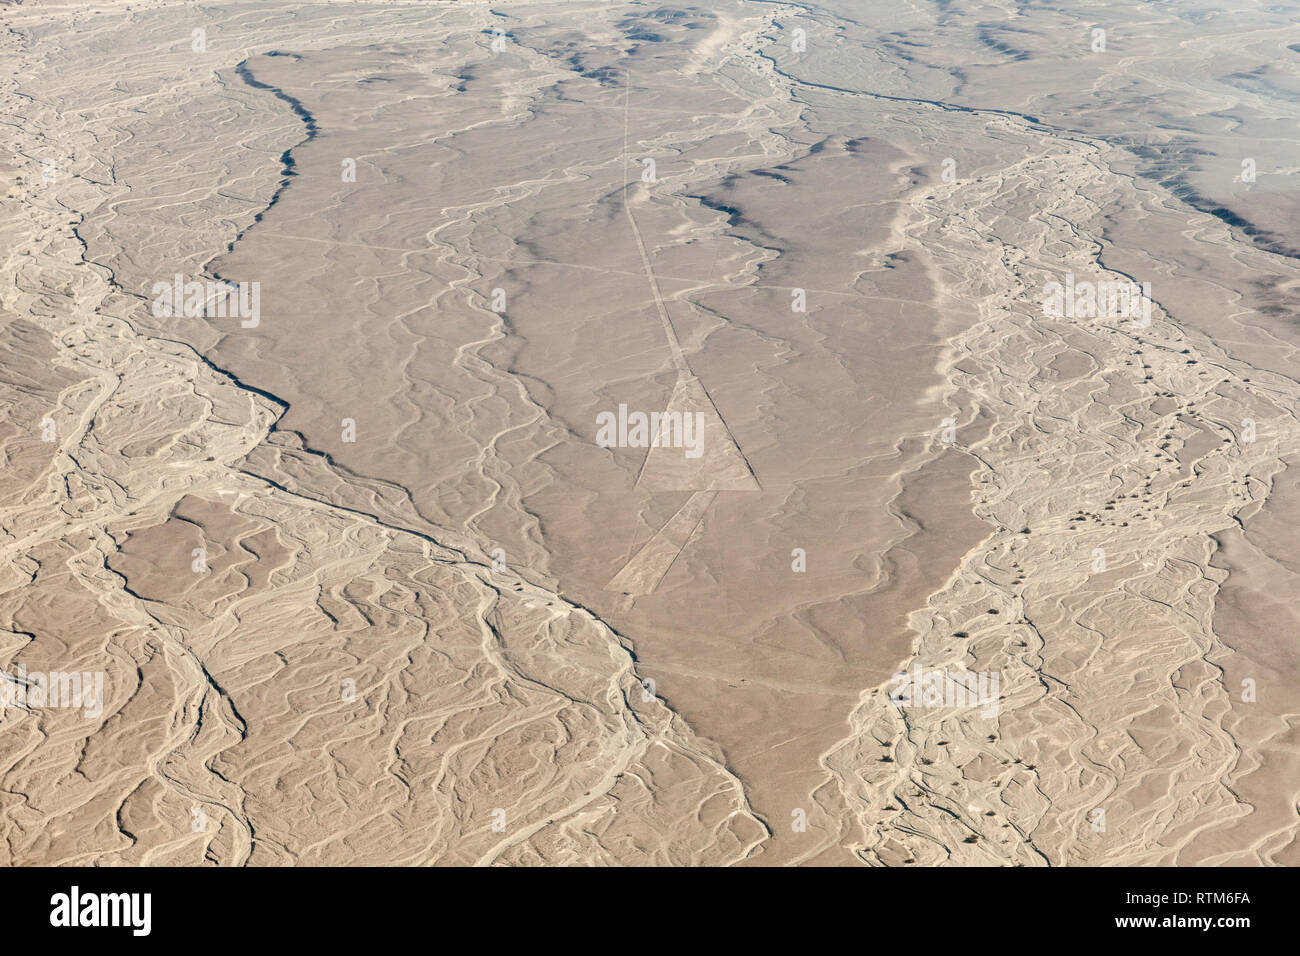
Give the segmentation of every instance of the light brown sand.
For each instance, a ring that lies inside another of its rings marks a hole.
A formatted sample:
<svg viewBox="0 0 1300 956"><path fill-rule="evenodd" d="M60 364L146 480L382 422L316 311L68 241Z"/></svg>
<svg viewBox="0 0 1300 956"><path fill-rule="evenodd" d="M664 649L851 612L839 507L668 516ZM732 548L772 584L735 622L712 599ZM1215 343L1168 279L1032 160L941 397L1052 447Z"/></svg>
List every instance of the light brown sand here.
<svg viewBox="0 0 1300 956"><path fill-rule="evenodd" d="M1177 11L1111 3L1080 14L822 5L442 4L123 4L7 10L6 175L0 505L5 668L105 672L104 713L8 707L0 756L8 863L1108 864L1296 862L1297 699L1292 611L1297 385L1292 173L1296 120L1284 21L1264 12L1207 25ZM1044 317L1041 288L1065 275L1152 282L1152 323ZM177 274L261 283L261 322L152 315L150 287ZM597 416L619 408L700 414L704 452L599 446ZM1000 675L998 709L895 706L890 675L911 667ZM1093 24L1108 24L1109 52L1088 51ZM1256 158L1257 183L1233 181L1243 155Z"/></svg>

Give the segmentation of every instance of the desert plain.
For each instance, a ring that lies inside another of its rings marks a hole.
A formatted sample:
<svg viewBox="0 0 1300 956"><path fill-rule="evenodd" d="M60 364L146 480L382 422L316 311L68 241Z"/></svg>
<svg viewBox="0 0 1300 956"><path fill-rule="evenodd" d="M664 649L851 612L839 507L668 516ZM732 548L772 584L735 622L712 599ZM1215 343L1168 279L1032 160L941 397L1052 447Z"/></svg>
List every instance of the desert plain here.
<svg viewBox="0 0 1300 956"><path fill-rule="evenodd" d="M0 861L7 865L1294 865L1300 862L1300 555L1295 546L1300 456L1300 40L1294 4L923 2L192 2L28 3L1 5L0 302Z"/></svg>

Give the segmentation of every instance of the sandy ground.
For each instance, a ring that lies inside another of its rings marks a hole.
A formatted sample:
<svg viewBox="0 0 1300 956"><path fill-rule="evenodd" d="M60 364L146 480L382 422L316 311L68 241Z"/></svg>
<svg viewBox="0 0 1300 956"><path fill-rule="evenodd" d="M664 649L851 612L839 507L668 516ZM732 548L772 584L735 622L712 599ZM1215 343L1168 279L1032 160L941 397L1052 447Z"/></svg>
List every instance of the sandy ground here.
<svg viewBox="0 0 1300 956"><path fill-rule="evenodd" d="M1298 74L1289 21L1266 4L1219 16L1210 5L1077 4L1072 11L967 4L412 3L31 5L4 7L4 283L0 301L0 666L24 687L34 672L104 676L102 707L10 702L0 717L6 864L802 864L933 865L1295 864L1299 769L1295 590L1300 357L1295 348ZM1045 287L1075 281L1151 284L1147 317L1046 315ZM175 278L258 284L258 315L166 315L155 302ZM624 409L698 421L698 452L602 438L600 422ZM892 700L898 672L997 678L981 702Z"/></svg>

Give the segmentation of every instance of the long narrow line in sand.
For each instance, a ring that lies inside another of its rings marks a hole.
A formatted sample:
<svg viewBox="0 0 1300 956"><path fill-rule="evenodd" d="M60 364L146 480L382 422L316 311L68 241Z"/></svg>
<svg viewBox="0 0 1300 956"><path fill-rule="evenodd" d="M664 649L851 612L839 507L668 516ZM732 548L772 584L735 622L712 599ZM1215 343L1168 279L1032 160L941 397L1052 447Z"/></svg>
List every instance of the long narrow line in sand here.
<svg viewBox="0 0 1300 956"><path fill-rule="evenodd" d="M666 308L650 263L642 237L630 207L628 199L628 145L630 90L630 71L628 71L625 92L623 152L623 168L624 178L623 189L624 209L630 222L640 255L672 353L674 364L679 372L689 374L689 370Z"/></svg>

